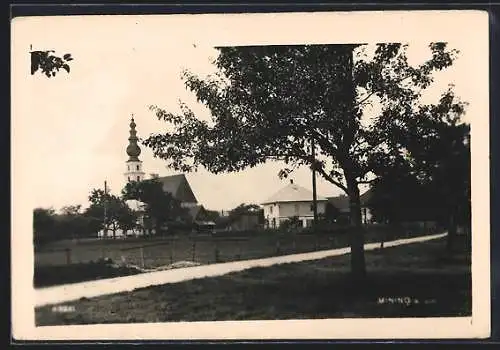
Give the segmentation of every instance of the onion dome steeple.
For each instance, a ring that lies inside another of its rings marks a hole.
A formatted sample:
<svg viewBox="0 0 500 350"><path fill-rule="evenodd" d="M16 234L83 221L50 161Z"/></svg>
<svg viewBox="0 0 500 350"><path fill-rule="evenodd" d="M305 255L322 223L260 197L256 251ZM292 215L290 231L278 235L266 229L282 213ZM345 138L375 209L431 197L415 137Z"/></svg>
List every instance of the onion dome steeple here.
<svg viewBox="0 0 500 350"><path fill-rule="evenodd" d="M138 157L141 153L141 149L138 145L138 141L137 132L135 129L136 125L132 115L130 126L130 135L128 139L129 141L129 145L128 145L126 150L127 154L129 157L129 161L139 161Z"/></svg>
<svg viewBox="0 0 500 350"><path fill-rule="evenodd" d="M136 125L132 114L130 125L130 129L129 144L126 149L127 154L129 158L126 162L126 171L124 174L127 182L136 181L138 182L143 180L145 174L142 169L142 162L138 158L141 153L141 150L138 144L137 132L135 129Z"/></svg>

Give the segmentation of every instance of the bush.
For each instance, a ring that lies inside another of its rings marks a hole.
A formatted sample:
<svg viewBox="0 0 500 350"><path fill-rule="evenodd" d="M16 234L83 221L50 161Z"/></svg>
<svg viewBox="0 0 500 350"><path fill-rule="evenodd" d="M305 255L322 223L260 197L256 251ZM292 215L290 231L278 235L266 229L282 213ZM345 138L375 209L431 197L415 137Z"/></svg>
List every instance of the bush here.
<svg viewBox="0 0 500 350"><path fill-rule="evenodd" d="M302 221L297 217L292 217L280 223L279 230L280 232L284 233L288 233L301 231L302 227Z"/></svg>
<svg viewBox="0 0 500 350"><path fill-rule="evenodd" d="M111 266L110 259L89 263L84 263L56 266L35 266L34 277L34 285L36 288L40 287L44 287L74 283L124 276L141 273L138 270L127 267L115 267Z"/></svg>
<svg viewBox="0 0 500 350"><path fill-rule="evenodd" d="M110 258L100 258L96 261L91 263L105 265L111 265L113 264L113 260Z"/></svg>

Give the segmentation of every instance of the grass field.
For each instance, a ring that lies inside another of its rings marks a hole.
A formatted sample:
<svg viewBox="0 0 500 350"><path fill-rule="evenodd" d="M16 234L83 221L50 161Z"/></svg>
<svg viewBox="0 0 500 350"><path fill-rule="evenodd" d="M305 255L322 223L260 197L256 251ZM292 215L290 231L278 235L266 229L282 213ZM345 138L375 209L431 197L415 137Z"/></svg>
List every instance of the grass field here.
<svg viewBox="0 0 500 350"><path fill-rule="evenodd" d="M51 306L36 309L36 324L40 326L47 325L113 323L236 320L384 317L419 317L464 316L471 314L471 278L469 253L456 253L452 258L445 254L445 240L431 241L367 252L366 257L369 276L364 286L352 282L349 273L349 256L341 256L312 262L296 263L265 268L256 268L219 277L202 279L141 289L132 292L76 301L65 305L76 308L72 313L54 313Z"/></svg>
<svg viewBox="0 0 500 350"><path fill-rule="evenodd" d="M267 257L276 255L309 252L317 250L341 247L349 245L349 235L345 233L337 233L333 232L329 234L307 235L291 234L287 235L272 233L267 235L231 236L218 237L204 236L191 236L120 239L89 239L78 241L62 241L49 244L35 251L35 266L51 266L90 262L105 258L109 258L117 262L125 261L128 263L148 268L152 268L169 264L175 261L187 260L202 263L223 262ZM391 232L383 228L369 228L365 235L365 242L378 242L383 239L387 240L414 235L420 235L424 232L410 233L406 231L396 232Z"/></svg>
<svg viewBox="0 0 500 350"><path fill-rule="evenodd" d="M349 245L349 235L345 234L313 235L261 235L237 237L222 237L198 236L193 237L102 240L95 239L79 241L61 241L46 246L42 249L35 252L35 266L34 283L35 287L41 287L92 280L136 273L137 270L123 268L118 270L106 265L94 263L105 258L109 258L116 262L148 268L154 268L167 265L179 261L192 261L203 264L262 258L280 255L309 252L319 250L341 248ZM408 232L401 232L388 234L381 230L371 229L365 235L365 242L379 242L383 239L391 239L408 236Z"/></svg>

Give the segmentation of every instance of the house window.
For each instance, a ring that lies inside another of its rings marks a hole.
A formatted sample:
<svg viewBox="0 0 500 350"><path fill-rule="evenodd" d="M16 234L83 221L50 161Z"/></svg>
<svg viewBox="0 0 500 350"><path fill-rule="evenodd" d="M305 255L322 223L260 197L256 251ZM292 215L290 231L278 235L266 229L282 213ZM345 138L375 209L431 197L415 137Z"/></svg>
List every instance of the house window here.
<svg viewBox="0 0 500 350"><path fill-rule="evenodd" d="M137 176L137 180L139 183L140 179L140 176Z"/></svg>
<svg viewBox="0 0 500 350"><path fill-rule="evenodd" d="M140 169L139 165L136 166L138 172Z"/></svg>
<svg viewBox="0 0 500 350"><path fill-rule="evenodd" d="M128 164L127 169L129 172L130 170L130 166Z"/></svg>
<svg viewBox="0 0 500 350"><path fill-rule="evenodd" d="M270 214L274 213L273 212L273 208L274 207L270 206Z"/></svg>
<svg viewBox="0 0 500 350"><path fill-rule="evenodd" d="M129 183L131 180L130 179L130 175L128 178Z"/></svg>

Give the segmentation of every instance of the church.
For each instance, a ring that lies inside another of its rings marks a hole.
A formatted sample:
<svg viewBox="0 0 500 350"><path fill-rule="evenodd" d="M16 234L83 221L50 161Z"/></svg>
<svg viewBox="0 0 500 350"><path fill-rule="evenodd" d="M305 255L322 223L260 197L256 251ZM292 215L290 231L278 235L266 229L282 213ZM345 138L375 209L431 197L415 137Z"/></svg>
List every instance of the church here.
<svg viewBox="0 0 500 350"><path fill-rule="evenodd" d="M156 179L163 184L163 191L169 193L180 202L182 207L187 209L191 222L197 231L202 230L211 230L215 225L215 223L207 220L206 215L206 210L203 206L199 204L197 199L193 191L185 174L180 174L161 177L155 174L150 177ZM146 180L142 162L139 158L141 153L141 149L138 144L138 140L136 126L133 116L130 123L130 128L128 141L129 141L126 151L128 158L126 162L126 170L124 174L126 182ZM142 207L141 203L137 201L127 201L127 204L134 210L141 211Z"/></svg>

